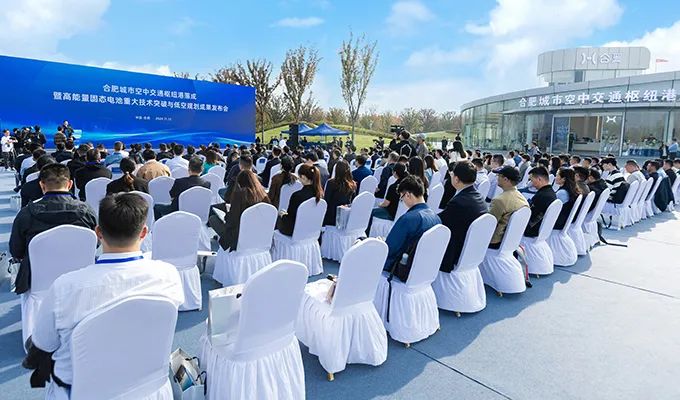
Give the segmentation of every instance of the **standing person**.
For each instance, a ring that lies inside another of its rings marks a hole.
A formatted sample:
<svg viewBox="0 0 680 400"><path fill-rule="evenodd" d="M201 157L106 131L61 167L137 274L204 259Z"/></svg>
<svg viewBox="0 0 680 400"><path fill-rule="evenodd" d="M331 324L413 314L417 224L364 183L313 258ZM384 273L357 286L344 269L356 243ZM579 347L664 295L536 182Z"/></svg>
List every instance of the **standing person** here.
<svg viewBox="0 0 680 400"><path fill-rule="evenodd" d="M87 151L86 160L86 165L75 172L75 179L76 187L78 188L80 200L85 201L86 199L86 192L85 187L88 182L96 178L103 177L111 179L112 177L112 172L101 163L101 153L96 149L91 149Z"/></svg>
<svg viewBox="0 0 680 400"><path fill-rule="evenodd" d="M5 170L9 169L13 169L14 149L14 145L17 141L16 139L10 136L10 132L7 128L3 131L3 135L0 142L2 149L2 162Z"/></svg>
<svg viewBox="0 0 680 400"><path fill-rule="evenodd" d="M425 156L429 154L429 150L427 145L425 141L425 135L421 133L422 134L418 134L416 139L417 143L416 148L416 155L420 157L421 159L425 157Z"/></svg>
<svg viewBox="0 0 680 400"><path fill-rule="evenodd" d="M355 194L360 186L353 177L349 164L345 160L341 160L335 164L336 173L334 178L328 180L325 191L324 198L327 203L327 208L323 223L324 226L336 226L337 207L351 204Z"/></svg>
<svg viewBox="0 0 680 400"><path fill-rule="evenodd" d="M67 120L64 120L62 126L61 125L62 131L66 136L67 139L72 139L73 133L74 135L74 130Z"/></svg>
<svg viewBox="0 0 680 400"><path fill-rule="evenodd" d="M677 138L673 138L668 147L668 157L670 160L674 160L678 157L678 153L680 149Z"/></svg>
<svg viewBox="0 0 680 400"><path fill-rule="evenodd" d="M442 147L440 148L444 151L446 151L448 147L448 140L446 136L445 135L442 139L441 144Z"/></svg>
<svg viewBox="0 0 680 400"><path fill-rule="evenodd" d="M497 219L497 224L488 248L499 249L506 229L512 214L523 207L530 207L524 196L518 191L516 187L520 180L520 174L515 167L505 166L496 171L498 178L497 184L500 189L502 189L502 193L491 201L489 212Z"/></svg>

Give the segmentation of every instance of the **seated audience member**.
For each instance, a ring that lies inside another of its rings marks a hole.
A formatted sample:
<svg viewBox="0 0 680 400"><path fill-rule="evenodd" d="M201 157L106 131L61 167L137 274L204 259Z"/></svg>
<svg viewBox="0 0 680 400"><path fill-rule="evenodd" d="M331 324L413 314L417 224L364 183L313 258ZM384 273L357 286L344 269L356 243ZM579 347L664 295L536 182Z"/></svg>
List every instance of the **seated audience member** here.
<svg viewBox="0 0 680 400"><path fill-rule="evenodd" d="M669 179L664 179L665 171L661 170L662 163L653 159L647 166L650 178L652 178L655 185L660 178L661 180L652 200L657 208L662 211L666 211L668 205L674 198L671 188Z"/></svg>
<svg viewBox="0 0 680 400"><path fill-rule="evenodd" d="M181 157L186 160L188 162L192 157L196 155L196 150L194 146L190 145L188 145L186 149L186 154L185 154Z"/></svg>
<svg viewBox="0 0 680 400"><path fill-rule="evenodd" d="M634 181L638 181L641 184L646 181L646 179L638 164L635 160L628 160L625 164L624 168L629 175L626 178L627 183L631 185Z"/></svg>
<svg viewBox="0 0 680 400"><path fill-rule="evenodd" d="M56 146L57 150L53 154L52 152L52 157L58 162L69 160L73 158L73 142L66 142L64 143L60 143ZM70 149L67 149L67 145L69 145Z"/></svg>
<svg viewBox="0 0 680 400"><path fill-rule="evenodd" d="M570 167L579 166L581 165L581 157L577 155L573 155L568 159L568 163Z"/></svg>
<svg viewBox="0 0 680 400"><path fill-rule="evenodd" d="M388 182L390 177L393 176L393 171L394 165L398 162L399 158L399 154L395 152L391 152L388 156L387 161L381 173L377 190L375 194L376 198L385 198L386 193L388 188Z"/></svg>
<svg viewBox="0 0 680 400"><path fill-rule="evenodd" d="M590 189L588 185L589 170L582 166L578 165L572 167L575 173L576 183L580 193L583 195L583 199L585 200L585 196L589 195Z"/></svg>
<svg viewBox="0 0 680 400"><path fill-rule="evenodd" d="M359 186L353 178L349 165L346 161L340 160L335 165L335 178L330 179L327 183L324 198L327 203L327 208L323 224L325 226L335 226L336 222L337 206L350 205Z"/></svg>
<svg viewBox="0 0 680 400"><path fill-rule="evenodd" d="M86 165L75 172L75 183L79 191L79 198L84 201L86 200L86 194L85 187L88 182L94 179L102 177L112 179L112 173L101 161L101 154L99 150L95 149L89 149L86 155Z"/></svg>
<svg viewBox="0 0 680 400"><path fill-rule="evenodd" d="M160 161L164 159L169 159L173 158L173 154L169 151L168 150L167 145L163 143L162 142L159 146L159 152L157 156L157 160Z"/></svg>
<svg viewBox="0 0 680 400"><path fill-rule="evenodd" d="M531 167L531 158L528 154L523 154L519 157L521 157L521 161L519 165L518 164L519 171L520 181L522 180L527 172Z"/></svg>
<svg viewBox="0 0 680 400"><path fill-rule="evenodd" d="M225 201L226 202L230 202L232 192L233 192L236 185L236 179L239 173L244 170L249 170L255 172L253 169L253 161L252 157L244 152L238 159L238 163L236 164L229 170L228 174L225 178L226 186L223 193L220 193Z"/></svg>
<svg viewBox="0 0 680 400"><path fill-rule="evenodd" d="M330 158L327 164L328 168L328 170L331 174L332 176L333 172L333 169L335 165L341 158L341 153L339 150L335 149L330 152Z"/></svg>
<svg viewBox="0 0 680 400"><path fill-rule="evenodd" d="M441 169L448 165L447 161L444 157L444 151L447 149L442 150L438 149L435 152L435 162L439 170L440 169Z"/></svg>
<svg viewBox="0 0 680 400"><path fill-rule="evenodd" d="M324 187L330 176L328 170L322 166L319 162L318 155L314 152L310 152L305 154L304 158L305 160L305 164L311 166L315 166L320 175L321 186Z"/></svg>
<svg viewBox="0 0 680 400"><path fill-rule="evenodd" d="M295 183L298 179L293 173L294 168L295 168L293 160L289 156L285 156L280 159L281 168L281 172L273 176L271 180L271 184L269 188L268 194L272 205L278 209L280 199L281 189L283 185Z"/></svg>
<svg viewBox="0 0 680 400"><path fill-rule="evenodd" d="M424 194L425 201L427 201L427 188L429 188L429 181L425 175L425 167L424 160L417 156L410 159L408 165L407 170L409 175L417 176L421 181L426 189L426 191Z"/></svg>
<svg viewBox="0 0 680 400"><path fill-rule="evenodd" d="M26 183L22 185L20 194L21 196L21 206L24 207L28 205L28 203L39 199L43 197L43 192L40 184L40 180L38 179ZM57 162L50 156L46 154L39 158L36 165L40 171L41 169L47 165Z"/></svg>
<svg viewBox="0 0 680 400"><path fill-rule="evenodd" d="M365 155L358 155L355 160L356 165L356 169L350 173L356 183L356 187L359 188L362 180L367 177L372 175L370 168L366 164L367 160Z"/></svg>
<svg viewBox="0 0 680 400"><path fill-rule="evenodd" d="M172 149L173 154L173 158L169 159L165 164L171 171L176 168L180 168L184 169L188 168L189 161L183 158L182 155L184 151L184 146L180 144L176 144Z"/></svg>
<svg viewBox="0 0 680 400"><path fill-rule="evenodd" d="M581 162L581 166L582 166L587 169L590 169L592 166L592 159L589 157L584 157Z"/></svg>
<svg viewBox="0 0 680 400"><path fill-rule="evenodd" d="M378 205L378 207L374 208L370 220L374 217L387 220L394 220L397 210L399 202L399 196L398 187L401 182L408 174L406 171L406 166L400 163L397 163L392 167L393 175L396 180L393 184L389 186L386 192L385 198L382 203ZM369 233L370 231L370 225L369 227Z"/></svg>
<svg viewBox="0 0 680 400"><path fill-rule="evenodd" d="M672 187L675 182L677 178L677 174L675 170L673 168L673 161L671 160L664 160L663 165L663 169L668 177L670 186Z"/></svg>
<svg viewBox="0 0 680 400"><path fill-rule="evenodd" d="M533 187L537 190L529 202L531 212L531 216L526 229L523 236L532 237L537 237L545 214L548 208L557 197L550 184L548 171L543 165L530 170L530 180Z"/></svg>
<svg viewBox="0 0 680 400"><path fill-rule="evenodd" d="M140 192L149 193L148 182L141 178L134 176L134 172L136 165L132 159L128 158L125 158L120 161L120 168L123 176L111 182L107 186L107 195L109 195L121 192L140 191Z"/></svg>
<svg viewBox="0 0 680 400"><path fill-rule="evenodd" d="M32 149L29 156L23 158L19 165L21 166L17 169L19 172L22 179L22 184L24 181L26 176L37 170L26 171L34 166L38 158L45 154L45 150L36 143L32 143L30 147ZM17 157L18 160L21 157Z"/></svg>
<svg viewBox="0 0 680 400"><path fill-rule="evenodd" d="M86 165L86 157L87 153L90 148L85 144L79 145L74 154L74 156L67 164L70 172L70 176L73 177L75 176L75 172Z"/></svg>
<svg viewBox="0 0 680 400"><path fill-rule="evenodd" d="M203 165L203 170L201 175L207 174L210 169L211 168L217 165L218 165L218 154L213 150L211 149L205 152L205 161Z"/></svg>
<svg viewBox="0 0 680 400"><path fill-rule="evenodd" d="M203 171L203 162L199 157L194 157L189 162L188 170L189 176L187 177L179 178L174 181L169 193L172 200L171 204L156 204L154 207L154 213L157 220L163 216L179 210L179 198L180 194L189 189L196 186L200 186L205 188L210 189L210 183L201 178L200 176Z"/></svg>
<svg viewBox="0 0 680 400"><path fill-rule="evenodd" d="M38 159L43 156L47 154L42 148L33 151L31 160L33 161L30 167L26 168L23 172L21 181L22 185L26 183L26 180L29 175L36 172L40 170L36 164Z"/></svg>
<svg viewBox="0 0 680 400"><path fill-rule="evenodd" d="M278 147L274 147L272 150L272 154L270 158L265 165L264 170L259 174L265 187L268 187L270 179L272 167L281 163L281 149Z"/></svg>
<svg viewBox="0 0 680 400"><path fill-rule="evenodd" d="M155 178L162 176L171 176L171 172L169 168L165 165L157 161L155 152L151 149L146 149L142 152L142 156L144 163L137 172L137 177L141 178L147 181L151 181Z"/></svg>
<svg viewBox="0 0 680 400"><path fill-rule="evenodd" d="M598 168L592 168L587 172L589 172L588 179L588 186L589 190L595 192L595 196L592 203L590 207L590 212L594 209L599 199L602 192L607 189L607 185L605 181L601 178L601 174Z"/></svg>
<svg viewBox="0 0 680 400"><path fill-rule="evenodd" d="M523 207L530 206L524 196L518 191L516 187L520 179L520 174L515 167L505 166L493 172L497 174L499 188L504 191L492 200L489 209L489 213L493 215L497 220L497 224L493 235L488 248L499 249L506 229L510 219L513 213Z"/></svg>
<svg viewBox="0 0 680 400"><path fill-rule="evenodd" d="M574 170L567 167L563 167L559 169L554 181L560 187L556 192L556 197L563 203L561 211L553 229L559 230L563 229L573 208L580 191L576 183Z"/></svg>
<svg viewBox="0 0 680 400"><path fill-rule="evenodd" d="M384 271L391 271L395 264L401 261L403 253L407 253L411 256L409 249L418 242L423 234L428 230L436 225L442 223L440 219L430 207L426 204L423 196L425 191L425 187L418 177L411 175L402 179L397 189L400 197L408 209L400 219L396 221L385 241L388 246L388 255L384 267Z"/></svg>
<svg viewBox="0 0 680 400"><path fill-rule="evenodd" d="M430 155L429 154L425 156L424 160L426 168L425 171L425 178L426 176L428 182L431 182L434 174L436 172L440 169L439 168L436 164L434 158Z"/></svg>
<svg viewBox="0 0 680 400"><path fill-rule="evenodd" d="M71 336L76 326L90 315L106 306L133 296L152 296L169 300L177 308L184 300L183 288L178 272L174 266L161 261L144 258L140 249L141 242L147 234L146 219L148 204L139 196L132 193L106 197L99 205L99 224L95 230L103 248L103 253L94 264L58 277L47 292L38 312L29 350L23 365L30 369L37 369L40 360L53 358L52 378L47 391L55 394L54 398L68 398L69 388L74 382L71 354ZM167 333L171 334L175 331L173 325ZM106 340L103 336L101 346L106 346Z"/></svg>
<svg viewBox="0 0 680 400"><path fill-rule="evenodd" d="M215 230L219 237L219 243L223 250L235 251L237 248L242 214L248 208L256 204L264 202L268 203L269 199L256 174L251 169L245 169L238 174L230 200L230 208L226 215L224 223L217 215L212 215L209 220L210 226Z"/></svg>
<svg viewBox="0 0 680 400"><path fill-rule="evenodd" d="M484 166L484 161L480 158L475 158L471 161L476 170L476 178L474 184L475 189L478 189L479 185L484 181L488 180L488 174Z"/></svg>
<svg viewBox="0 0 680 400"><path fill-rule="evenodd" d="M111 166L109 165L120 163L120 162L125 156L123 152L123 143L117 140L114 144L114 152L106 157L104 164L107 166Z"/></svg>
<svg viewBox="0 0 680 400"><path fill-rule="evenodd" d="M474 184L477 174L475 168L471 162L464 160L449 166L449 173L451 185L455 188L456 192L439 216L443 224L451 230L451 236L440 267L442 272L451 272L458 262L469 226L479 217L488 212L488 207L484 199L474 188Z"/></svg>
<svg viewBox="0 0 680 400"><path fill-rule="evenodd" d="M28 257L28 247L30 242L37 234L58 226L68 224L94 229L97 223L93 210L85 203L76 199L69 191L72 185L68 168L64 165L57 163L53 163L44 166L40 172L39 184L44 194L39 200L30 203L19 211L13 222L9 245L11 255L16 259L21 261L16 283L16 293L20 294L29 290L31 281L30 264Z"/></svg>
<svg viewBox="0 0 680 400"><path fill-rule="evenodd" d="M277 228L283 235L292 236L299 206L305 201L315 197L317 204L323 197L324 193L321 184L321 180L319 171L317 167L313 165L303 164L298 171L300 181L303 185L302 189L292 194L287 211L282 209L279 213L279 218L277 224Z"/></svg>
<svg viewBox="0 0 680 400"><path fill-rule="evenodd" d="M603 170L607 173L605 181L610 190L610 196L608 201L615 204L619 204L623 202L628 186L624 177L617 167L617 163L615 158L607 157L602 160L601 163Z"/></svg>
<svg viewBox="0 0 680 400"><path fill-rule="evenodd" d="M498 185L497 184L497 177L493 171L498 169L505 165L505 160L502 154L496 154L492 156L490 164L492 169L492 171L488 174L488 178L490 183L490 188L488 193L486 196L486 200L489 201L495 197Z"/></svg>

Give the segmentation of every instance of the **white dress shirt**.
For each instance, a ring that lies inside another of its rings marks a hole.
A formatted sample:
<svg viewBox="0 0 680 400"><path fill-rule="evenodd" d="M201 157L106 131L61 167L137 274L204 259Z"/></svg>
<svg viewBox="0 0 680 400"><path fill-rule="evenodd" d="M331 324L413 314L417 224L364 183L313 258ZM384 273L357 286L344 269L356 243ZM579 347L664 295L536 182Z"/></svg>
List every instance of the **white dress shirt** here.
<svg viewBox="0 0 680 400"><path fill-rule="evenodd" d="M57 278L48 291L39 309L32 337L33 343L42 350L54 353L52 357L55 362L54 374L65 383L72 384L73 376L70 345L72 331L80 321L102 307L131 296L150 295L165 297L174 303L177 307L184 302L183 289L177 269L173 266L161 261L145 259L134 260L111 263L97 263L76 271L65 274ZM142 256L142 251L129 253L106 253L101 255L98 260L122 260Z"/></svg>
<svg viewBox="0 0 680 400"><path fill-rule="evenodd" d="M474 185L475 189L478 189L480 184L484 181L487 180L489 180L487 171L485 170L480 170L482 171L477 171L476 179Z"/></svg>
<svg viewBox="0 0 680 400"><path fill-rule="evenodd" d="M188 168L189 162L190 161L186 160L180 156L174 156L173 158L168 160L165 164L165 165L169 167L171 171L176 168L181 168L185 169Z"/></svg>
<svg viewBox="0 0 680 400"><path fill-rule="evenodd" d="M643 173L639 170L637 170L627 176L626 180L628 184L631 184L635 181L639 181L641 185L646 179Z"/></svg>
<svg viewBox="0 0 680 400"><path fill-rule="evenodd" d="M2 152L12 152L14 148L14 144L11 140L13 139L9 136L2 136L0 140L0 142L2 146Z"/></svg>

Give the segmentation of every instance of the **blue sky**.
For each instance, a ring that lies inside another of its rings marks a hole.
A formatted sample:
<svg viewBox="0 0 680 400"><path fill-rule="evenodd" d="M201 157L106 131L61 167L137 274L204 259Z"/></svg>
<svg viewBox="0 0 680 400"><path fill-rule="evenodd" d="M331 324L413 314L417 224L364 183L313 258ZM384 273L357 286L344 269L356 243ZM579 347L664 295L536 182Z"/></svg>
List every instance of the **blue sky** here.
<svg viewBox="0 0 680 400"><path fill-rule="evenodd" d="M535 76L536 56L542 51L566 47L603 45L608 43L646 45L652 52L652 58L666 58L671 62L659 65L659 71L680 69L680 2L668 0L647 1L611 0L487 0L469 1L438 0L377 1L283 0L279 1L165 0L0 0L0 54L30 57L165 74L177 71L205 74L239 59L268 58L278 67L287 50L302 44L315 46L323 59L313 89L314 95L322 106L343 106L339 85L339 60L337 50L350 31L378 41L380 59L369 93L367 106L397 111L405 107L432 107L439 111L458 110L462 103L481 97L541 85Z"/></svg>

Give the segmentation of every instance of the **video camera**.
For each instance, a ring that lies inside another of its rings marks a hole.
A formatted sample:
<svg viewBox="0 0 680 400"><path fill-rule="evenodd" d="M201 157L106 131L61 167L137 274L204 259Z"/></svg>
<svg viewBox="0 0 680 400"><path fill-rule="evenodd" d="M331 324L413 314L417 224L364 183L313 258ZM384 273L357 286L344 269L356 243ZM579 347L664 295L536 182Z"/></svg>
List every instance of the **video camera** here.
<svg viewBox="0 0 680 400"><path fill-rule="evenodd" d="M402 134L401 133L406 130L405 129L403 125L391 125L390 128L390 133Z"/></svg>

